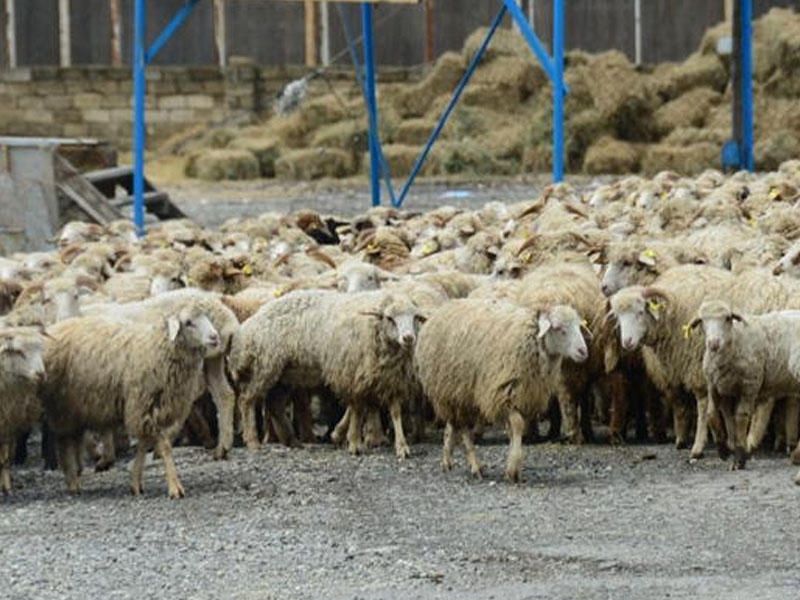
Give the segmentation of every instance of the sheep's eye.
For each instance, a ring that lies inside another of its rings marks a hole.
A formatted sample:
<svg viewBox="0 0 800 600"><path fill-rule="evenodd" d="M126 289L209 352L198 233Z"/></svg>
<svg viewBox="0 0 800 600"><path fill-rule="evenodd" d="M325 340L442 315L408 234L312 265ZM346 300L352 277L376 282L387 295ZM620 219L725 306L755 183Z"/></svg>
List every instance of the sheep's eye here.
<svg viewBox="0 0 800 600"><path fill-rule="evenodd" d="M194 325L194 324L193 320L189 319L184 324L188 327L193 327Z"/></svg>
<svg viewBox="0 0 800 600"><path fill-rule="evenodd" d="M728 315L725 320L726 320L726 322L730 324L733 320L732 316Z"/></svg>
<svg viewBox="0 0 800 600"><path fill-rule="evenodd" d="M624 267L628 267L632 266L633 262L629 260L626 260L622 261L622 266Z"/></svg>

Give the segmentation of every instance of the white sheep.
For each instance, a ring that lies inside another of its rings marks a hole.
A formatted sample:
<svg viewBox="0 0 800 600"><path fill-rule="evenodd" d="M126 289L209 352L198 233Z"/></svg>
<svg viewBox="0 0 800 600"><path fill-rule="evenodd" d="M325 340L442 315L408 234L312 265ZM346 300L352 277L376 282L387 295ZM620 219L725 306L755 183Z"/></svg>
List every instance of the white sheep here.
<svg viewBox="0 0 800 600"><path fill-rule="evenodd" d="M264 306L252 317L243 323L239 334L235 337L230 356L231 372L238 383L245 441L251 450L259 447L255 423L255 403L279 383L300 387L314 388L325 385L350 408L348 435L348 450L355 454L362 450L361 431L363 414L370 408L388 406L395 431L395 450L400 459L409 455L402 427L401 406L413 399L418 390L411 363L413 349L419 327L424 318L417 307L407 298L379 291L349 294L323 291L299 291L288 294ZM291 432L282 409L271 410L276 429L281 437L290 438Z"/></svg>
<svg viewBox="0 0 800 600"><path fill-rule="evenodd" d="M172 455L171 438L183 424L195 400L203 390L203 359L208 351L219 348L220 338L206 315L196 308L185 308L162 319L155 319L151 325L93 317L79 317L62 321L51 327L49 333L53 339L46 347L44 358L47 377L42 390L42 398L48 421L57 438L60 465L65 475L69 492L80 492L79 444L86 429L105 431L124 424L129 435L138 439L137 450L131 475L131 490L135 495L142 494L142 471L146 452L154 446L164 461L169 497L182 497L185 491L178 478Z"/></svg>
<svg viewBox="0 0 800 600"><path fill-rule="evenodd" d="M785 311L743 316L734 311L727 303L720 301L707 301L700 306L697 316L689 326L693 329L701 326L706 340L703 358L703 371L708 384L709 412L719 411L724 429L720 429L717 441L721 457L725 459L731 450L735 453L732 469L744 468L747 457L759 444L761 435L766 427L775 397L800 395L800 311ZM796 418L792 426L797 429Z"/></svg>
<svg viewBox="0 0 800 600"><path fill-rule="evenodd" d="M449 302L433 314L421 331L414 361L424 392L430 400L438 417L446 423L442 463L444 470L452 469L452 450L457 438L461 439L472 474L480 477L481 471L472 440L472 429L481 418L490 423L507 424L510 438L510 448L505 475L512 481L520 481L522 461L522 438L527 421L546 411L551 396L558 393L561 382L561 357L565 356L577 362L584 362L589 354L581 332L581 319L573 308L561 305L543 308L534 312L503 300L465 299Z"/></svg>
<svg viewBox="0 0 800 600"><path fill-rule="evenodd" d="M38 384L44 379L45 370L42 358L43 336L39 331L31 328L9 328L0 330L0 419L0 491L7 495L11 489L10 466L17 437L28 431L39 418L41 411L41 404L36 393Z"/></svg>

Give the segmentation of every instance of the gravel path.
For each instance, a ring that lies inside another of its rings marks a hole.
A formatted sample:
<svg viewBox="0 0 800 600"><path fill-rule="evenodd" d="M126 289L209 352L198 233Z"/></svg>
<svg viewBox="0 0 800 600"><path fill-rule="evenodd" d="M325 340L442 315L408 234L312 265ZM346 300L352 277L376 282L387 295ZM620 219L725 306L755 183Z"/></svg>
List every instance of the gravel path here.
<svg viewBox="0 0 800 600"><path fill-rule="evenodd" d="M85 473L83 495L67 497L60 474L42 472L38 465L15 472L15 493L0 505L0 574L5 598L224 598L439 599L605 598L646 599L678 598L781 599L796 597L800 588L800 557L797 552L798 488L791 482L794 470L783 457L756 457L745 472L731 472L715 457L689 465L685 454L668 446L580 447L545 444L527 448L525 483L513 487L501 480L506 448L502 440L478 449L489 470L482 482L468 479L461 454L455 471L444 475L439 468L440 444L413 446L414 458L399 464L387 448L355 459L326 445L290 450L270 445L256 454L237 448L228 462L214 462L200 449L178 448L175 458L189 497L181 501L168 501L160 463L147 464L144 498L127 495L128 467L124 462L105 474Z"/></svg>

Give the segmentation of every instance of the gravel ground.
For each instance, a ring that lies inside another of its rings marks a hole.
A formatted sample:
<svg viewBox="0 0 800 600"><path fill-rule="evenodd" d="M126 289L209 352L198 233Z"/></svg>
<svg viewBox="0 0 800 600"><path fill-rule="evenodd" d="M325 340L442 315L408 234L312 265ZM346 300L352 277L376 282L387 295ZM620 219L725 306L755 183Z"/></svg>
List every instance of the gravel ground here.
<svg viewBox="0 0 800 600"><path fill-rule="evenodd" d="M160 463L147 464L144 498L127 495L128 465L123 463L104 474L85 473L83 495L69 498L59 473L44 473L37 465L15 472L15 493L0 505L0 574L5 598L268 598L412 598L523 599L792 598L800 591L800 558L797 553L798 489L792 482L793 469L784 457L756 457L745 472L731 472L715 457L689 465L685 454L668 446L582 447L542 444L527 448L525 483L511 486L502 480L506 448L501 438L478 449L489 470L482 482L468 478L462 455L453 473L440 472L440 443L415 445L412 459L399 464L387 448L355 459L343 451L320 445L291 450L270 445L255 454L238 448L227 462L213 462L202 449L178 448L175 455L188 497L181 501L168 501Z"/></svg>

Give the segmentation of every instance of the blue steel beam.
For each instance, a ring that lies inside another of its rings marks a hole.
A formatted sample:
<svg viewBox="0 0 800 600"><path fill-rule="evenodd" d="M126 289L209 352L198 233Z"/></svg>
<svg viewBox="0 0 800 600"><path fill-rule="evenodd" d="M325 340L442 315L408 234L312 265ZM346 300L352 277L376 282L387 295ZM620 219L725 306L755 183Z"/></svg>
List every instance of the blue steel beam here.
<svg viewBox="0 0 800 600"><path fill-rule="evenodd" d="M564 58L565 17L564 10L564 0L554 0L553 35L553 58L556 81L553 85L553 160L552 166L554 182L562 182L564 175L564 106L565 88L563 84Z"/></svg>
<svg viewBox="0 0 800 600"><path fill-rule="evenodd" d="M378 124L378 113L375 86L375 64L374 59L372 5L368 3L361 3L363 38L363 59L364 69L365 99L367 107L369 126L368 136L370 160L370 175L372 206L380 206L380 154Z"/></svg>
<svg viewBox="0 0 800 600"><path fill-rule="evenodd" d="M186 0L185 4L179 9L147 51L145 58L148 65L168 41L185 22L196 6L199 0Z"/></svg>
<svg viewBox="0 0 800 600"><path fill-rule="evenodd" d="M753 88L752 77L753 73L752 54L752 18L753 14L752 0L741 0L741 20L740 59L741 63L739 69L741 102L742 112L741 116L742 138L739 142L740 146L740 168L750 171L754 171L753 138Z"/></svg>
<svg viewBox="0 0 800 600"><path fill-rule="evenodd" d="M145 75L146 65L145 46L146 24L146 0L135 0L134 7L134 45L133 68L134 121L133 134L133 152L134 156L133 191L134 195L133 212L133 219L138 236L144 235L144 156L145 134L145 96L146 84Z"/></svg>
<svg viewBox="0 0 800 600"><path fill-rule="evenodd" d="M472 58L465 72L454 91L450 100L429 137L423 150L417 159L406 182L399 195L395 206L399 208L402 204L408 192L448 119L459 99L464 89L481 60L489 44L506 13L506 7L502 6L492 23L481 45Z"/></svg>

